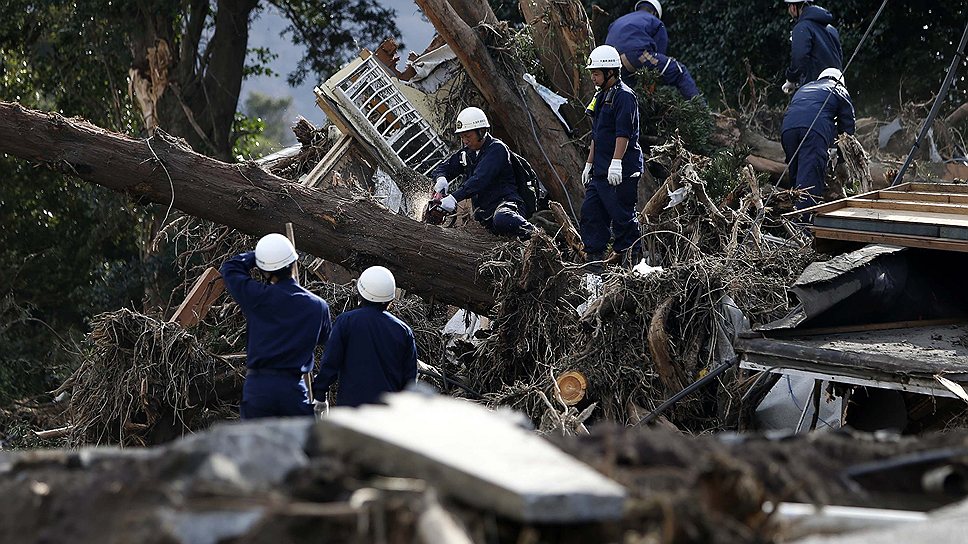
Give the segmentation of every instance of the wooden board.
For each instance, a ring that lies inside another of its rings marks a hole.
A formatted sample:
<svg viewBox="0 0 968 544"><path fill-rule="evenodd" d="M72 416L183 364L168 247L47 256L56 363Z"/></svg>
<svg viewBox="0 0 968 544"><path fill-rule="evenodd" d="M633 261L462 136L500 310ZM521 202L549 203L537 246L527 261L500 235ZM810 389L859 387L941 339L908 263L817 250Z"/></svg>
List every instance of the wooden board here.
<svg viewBox="0 0 968 544"><path fill-rule="evenodd" d="M204 318L211 306L224 291L224 282L218 270L210 266L196 281L188 295L175 312L169 321L176 322L184 328L189 328L195 325Z"/></svg>
<svg viewBox="0 0 968 544"><path fill-rule="evenodd" d="M898 211L887 209L883 210L860 208L845 207L840 209L823 213L822 217L833 217L866 220L872 220L901 223L920 224L938 226L942 225L968 228L968 213L960 215L956 214L925 211L912 212L908 211Z"/></svg>
<svg viewBox="0 0 968 544"><path fill-rule="evenodd" d="M968 244L962 241L923 237L900 234L887 234L876 232L869 232L839 228L827 228L815 225L812 230L817 239L841 241L848 242L888 244L909 247L947 251L968 252Z"/></svg>

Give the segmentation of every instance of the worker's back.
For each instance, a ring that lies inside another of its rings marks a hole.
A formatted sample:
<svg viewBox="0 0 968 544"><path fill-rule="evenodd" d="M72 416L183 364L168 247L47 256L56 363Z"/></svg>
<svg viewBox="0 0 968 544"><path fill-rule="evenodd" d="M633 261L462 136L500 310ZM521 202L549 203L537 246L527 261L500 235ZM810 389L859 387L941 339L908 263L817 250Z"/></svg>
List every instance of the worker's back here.
<svg viewBox="0 0 968 544"><path fill-rule="evenodd" d="M643 51L666 54L668 45L668 35L663 22L656 16L643 10L637 10L622 16L615 20L609 27L605 43L614 47L622 54L639 53Z"/></svg>
<svg viewBox="0 0 968 544"><path fill-rule="evenodd" d="M854 133L854 115L852 102L845 87L830 79L825 78L805 85L796 91L783 120L782 132L798 128L808 128L821 135L828 147L832 144L838 132Z"/></svg>
<svg viewBox="0 0 968 544"><path fill-rule="evenodd" d="M364 305L359 308L339 315L336 320L324 354L318 378L321 387L328 387L338 375L339 383L338 405L349 406L378 402L380 395L386 392L395 392L403 389L416 378L416 352L413 333L411 328L378 305Z"/></svg>

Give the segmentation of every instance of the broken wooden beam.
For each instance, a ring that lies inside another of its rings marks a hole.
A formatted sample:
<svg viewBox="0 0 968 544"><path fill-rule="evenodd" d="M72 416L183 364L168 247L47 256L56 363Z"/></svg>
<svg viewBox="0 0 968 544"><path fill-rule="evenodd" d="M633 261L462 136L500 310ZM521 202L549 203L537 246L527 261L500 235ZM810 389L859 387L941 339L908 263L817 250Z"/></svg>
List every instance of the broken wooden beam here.
<svg viewBox="0 0 968 544"><path fill-rule="evenodd" d="M195 282L189 293L168 321L178 323L182 328L189 329L204 319L208 311L225 289L224 282L218 270L209 266Z"/></svg>
<svg viewBox="0 0 968 544"><path fill-rule="evenodd" d="M253 163L229 164L196 153L179 140L160 132L146 141L110 132L83 121L26 109L17 104L0 101L0 152L52 166L81 179L124 193L141 202L155 202L257 236L279 231L287 219L301 232L303 251L353 270L361 270L372 265L383 265L393 271L399 285L416 294L434 295L437 300L485 314L495 301L492 285L478 273L486 257L498 244L507 241L487 234L445 229L392 213L369 197L341 187L309 188L272 175Z"/></svg>

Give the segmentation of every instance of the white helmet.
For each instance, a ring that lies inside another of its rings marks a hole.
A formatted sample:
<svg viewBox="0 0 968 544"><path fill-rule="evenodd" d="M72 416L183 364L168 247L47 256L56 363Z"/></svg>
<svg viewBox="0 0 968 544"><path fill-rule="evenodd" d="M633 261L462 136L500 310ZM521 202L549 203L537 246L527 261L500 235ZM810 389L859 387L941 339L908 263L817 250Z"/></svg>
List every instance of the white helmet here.
<svg viewBox="0 0 968 544"><path fill-rule="evenodd" d="M287 237L277 233L271 233L261 238L257 244L255 250L256 264L258 268L266 272L273 272L281 269L296 261L298 257L294 247Z"/></svg>
<svg viewBox="0 0 968 544"><path fill-rule="evenodd" d="M643 4L650 4L654 8L659 19L663 18L662 17L662 6L658 0L640 0L634 5L633 11L637 11Z"/></svg>
<svg viewBox="0 0 968 544"><path fill-rule="evenodd" d="M486 115L480 108L474 107L469 107L462 110L457 117L455 130L455 134L483 128L489 128L490 124Z"/></svg>
<svg viewBox="0 0 968 544"><path fill-rule="evenodd" d="M843 76L842 71L836 68L826 68L819 75L818 79L831 78L835 80L838 83L845 86L845 81Z"/></svg>
<svg viewBox="0 0 968 544"><path fill-rule="evenodd" d="M620 68L622 65L619 53L614 47L607 45L602 45L595 48L590 54L586 69L605 69Z"/></svg>
<svg viewBox="0 0 968 544"><path fill-rule="evenodd" d="M357 288L359 293L364 299L374 302L388 302L394 299L395 293L395 280L391 271L384 267L380 266L373 266L364 270L357 281Z"/></svg>

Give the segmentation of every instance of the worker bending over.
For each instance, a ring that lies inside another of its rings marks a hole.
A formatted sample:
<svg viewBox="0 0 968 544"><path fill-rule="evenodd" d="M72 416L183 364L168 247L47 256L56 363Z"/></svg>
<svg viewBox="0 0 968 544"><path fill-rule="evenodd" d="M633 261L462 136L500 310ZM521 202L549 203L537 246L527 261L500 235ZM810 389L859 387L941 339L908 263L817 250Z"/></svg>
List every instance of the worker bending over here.
<svg viewBox="0 0 968 544"><path fill-rule="evenodd" d="M517 185L509 148L505 143L489 134L490 123L484 112L477 107L468 107L458 114L455 132L459 136L464 147L434 169L431 175L435 178L434 191L443 194L447 193L451 182L461 175L465 176L463 184L440 201L441 207L448 212L454 211L458 202L469 197L473 205L475 218L494 234L530 238L536 228L524 218L524 202L517 190Z"/></svg>
<svg viewBox="0 0 968 544"><path fill-rule="evenodd" d="M223 263L220 269L226 288L244 313L247 323L246 375L240 409L242 419L306 415L314 414L303 375L314 370L314 347L327 341L331 331L330 310L325 301L300 286L292 276L297 254L291 242L282 234L272 233L260 239L255 250L238 255ZM250 271L255 266L262 272L264 281L253 280Z"/></svg>
<svg viewBox="0 0 968 544"><path fill-rule="evenodd" d="M395 278L389 270L381 266L373 266L363 272L356 283L361 299L359 308L340 314L336 319L322 359L319 371L313 383L314 395L317 403L322 403L331 385L340 380L336 404L342 406L355 406L377 402L383 393L400 391L415 381L417 373L417 355L413 330L386 310L395 296Z"/></svg>
<svg viewBox="0 0 968 544"><path fill-rule="evenodd" d="M592 142L582 176L586 191L581 213L580 232L589 262L602 261L610 236L614 234L613 249L627 263L636 264L640 258L639 225L636 215L637 186L643 167L643 155L639 143L639 116L637 99L634 93L620 78L621 61L618 53L612 46L604 45L592 50L587 67L596 86L600 89L596 95L593 116ZM598 266L594 266L591 271L597 271Z"/></svg>
<svg viewBox="0 0 968 544"><path fill-rule="evenodd" d="M798 210L820 202L825 190L825 170L829 157L828 149L833 146L837 133L854 134L855 126L854 108L840 70L836 68L829 68L821 72L819 80L804 85L797 90L785 115L782 126L782 145L785 152L790 180L794 187L808 191L811 197L802 199L795 205Z"/></svg>
<svg viewBox="0 0 968 544"><path fill-rule="evenodd" d="M806 0L784 0L789 14L796 22L791 35L791 63L786 72L786 83L781 87L785 93L790 94L799 86L819 79L821 71L827 68L843 69L842 60L842 49L838 31L831 24L834 18L829 11Z"/></svg>
<svg viewBox="0 0 968 544"><path fill-rule="evenodd" d="M663 84L676 87L684 99L690 99L700 94L697 86L687 68L675 59L667 56L668 37L666 29L662 21L662 8L659 0L639 0L631 12L618 18L609 27L605 43L612 46L619 52L622 63L622 80L629 86L635 86L635 73L644 67L658 73Z"/></svg>

